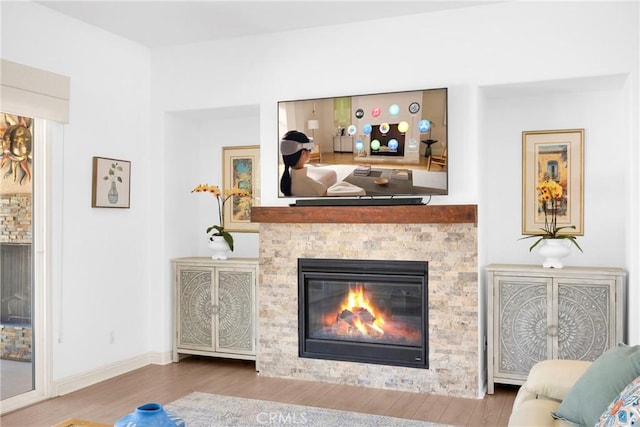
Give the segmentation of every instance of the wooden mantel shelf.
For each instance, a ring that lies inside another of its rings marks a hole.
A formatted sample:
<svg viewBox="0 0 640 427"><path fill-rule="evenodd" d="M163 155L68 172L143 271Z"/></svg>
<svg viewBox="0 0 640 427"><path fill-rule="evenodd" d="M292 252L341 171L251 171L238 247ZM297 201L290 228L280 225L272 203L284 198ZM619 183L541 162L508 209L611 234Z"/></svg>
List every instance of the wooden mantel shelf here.
<svg viewBox="0 0 640 427"><path fill-rule="evenodd" d="M408 223L412 224L425 223L477 223L477 205L402 205L398 206L320 206L253 207L251 213L251 221L261 223L363 223L367 224L378 223Z"/></svg>

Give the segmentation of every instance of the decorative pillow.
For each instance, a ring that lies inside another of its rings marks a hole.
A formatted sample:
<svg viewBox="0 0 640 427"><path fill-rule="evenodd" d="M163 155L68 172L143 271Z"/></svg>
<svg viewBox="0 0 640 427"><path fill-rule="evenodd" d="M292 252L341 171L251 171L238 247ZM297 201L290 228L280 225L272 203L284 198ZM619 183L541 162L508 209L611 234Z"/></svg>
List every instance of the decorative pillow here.
<svg viewBox="0 0 640 427"><path fill-rule="evenodd" d="M556 418L566 420L584 426L594 426L611 401L634 379L640 375L640 346L627 346L620 343L618 346L609 350L597 358L571 389L556 411L551 414Z"/></svg>
<svg viewBox="0 0 640 427"><path fill-rule="evenodd" d="M569 360L563 359L551 359L538 362L531 368L524 386L526 390L537 395L555 399L560 401L564 399L577 380L582 376L592 363L589 361Z"/></svg>
<svg viewBox="0 0 640 427"><path fill-rule="evenodd" d="M607 427L630 426L636 424L640 421L640 407L638 406L640 399L640 377L637 377L612 401L600 418L597 427Z"/></svg>

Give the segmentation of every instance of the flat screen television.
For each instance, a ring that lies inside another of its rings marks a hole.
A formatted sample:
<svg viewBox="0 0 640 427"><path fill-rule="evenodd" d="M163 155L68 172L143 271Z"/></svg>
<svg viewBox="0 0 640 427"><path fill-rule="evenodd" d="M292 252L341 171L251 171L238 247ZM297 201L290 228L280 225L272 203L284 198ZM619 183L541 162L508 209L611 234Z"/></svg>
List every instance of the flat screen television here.
<svg viewBox="0 0 640 427"><path fill-rule="evenodd" d="M278 101L278 141L282 140L286 133L292 130L303 132L315 143L306 166L306 176L320 183L328 190L323 194L311 193L300 191L287 195L279 188L279 198L314 199L337 199L341 198L360 199L407 198L418 199L427 196L448 194L448 148L447 115L448 99L447 88L420 90ZM279 181L286 169L294 181L301 176L293 173L284 165L282 153L278 152ZM305 187L298 185L297 191Z"/></svg>

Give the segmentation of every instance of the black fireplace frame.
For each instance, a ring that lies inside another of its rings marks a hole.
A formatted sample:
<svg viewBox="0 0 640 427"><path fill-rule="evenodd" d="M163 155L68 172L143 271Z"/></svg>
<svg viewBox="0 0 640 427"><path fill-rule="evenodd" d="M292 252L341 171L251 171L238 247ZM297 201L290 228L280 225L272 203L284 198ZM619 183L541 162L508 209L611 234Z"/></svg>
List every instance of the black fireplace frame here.
<svg viewBox="0 0 640 427"><path fill-rule="evenodd" d="M375 260L307 258L299 258L298 263L298 291L299 357L306 358L345 361L428 369L428 263L423 261ZM306 282L310 279L321 280L331 280L337 277L344 280L362 281L383 279L392 282L413 283L422 285L421 316L423 320L422 342L420 347L386 344L377 344L326 339L317 339L309 338L306 308L307 292ZM372 351L375 351L375 357L371 357Z"/></svg>

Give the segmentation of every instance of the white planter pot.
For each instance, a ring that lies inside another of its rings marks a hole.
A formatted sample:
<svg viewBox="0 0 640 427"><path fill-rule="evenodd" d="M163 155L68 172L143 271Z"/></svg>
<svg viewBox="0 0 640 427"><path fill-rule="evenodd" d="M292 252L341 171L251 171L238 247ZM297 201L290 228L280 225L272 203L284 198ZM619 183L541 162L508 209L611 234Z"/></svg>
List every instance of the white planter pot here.
<svg viewBox="0 0 640 427"><path fill-rule="evenodd" d="M228 245L223 236L213 236L209 243L209 247L212 251L211 259L219 259L223 260L227 259L230 251L229 245Z"/></svg>
<svg viewBox="0 0 640 427"><path fill-rule="evenodd" d="M567 239L543 239L539 245L538 254L544 258L543 265L544 268L564 268L561 259L569 255L571 251L570 245L573 243Z"/></svg>

